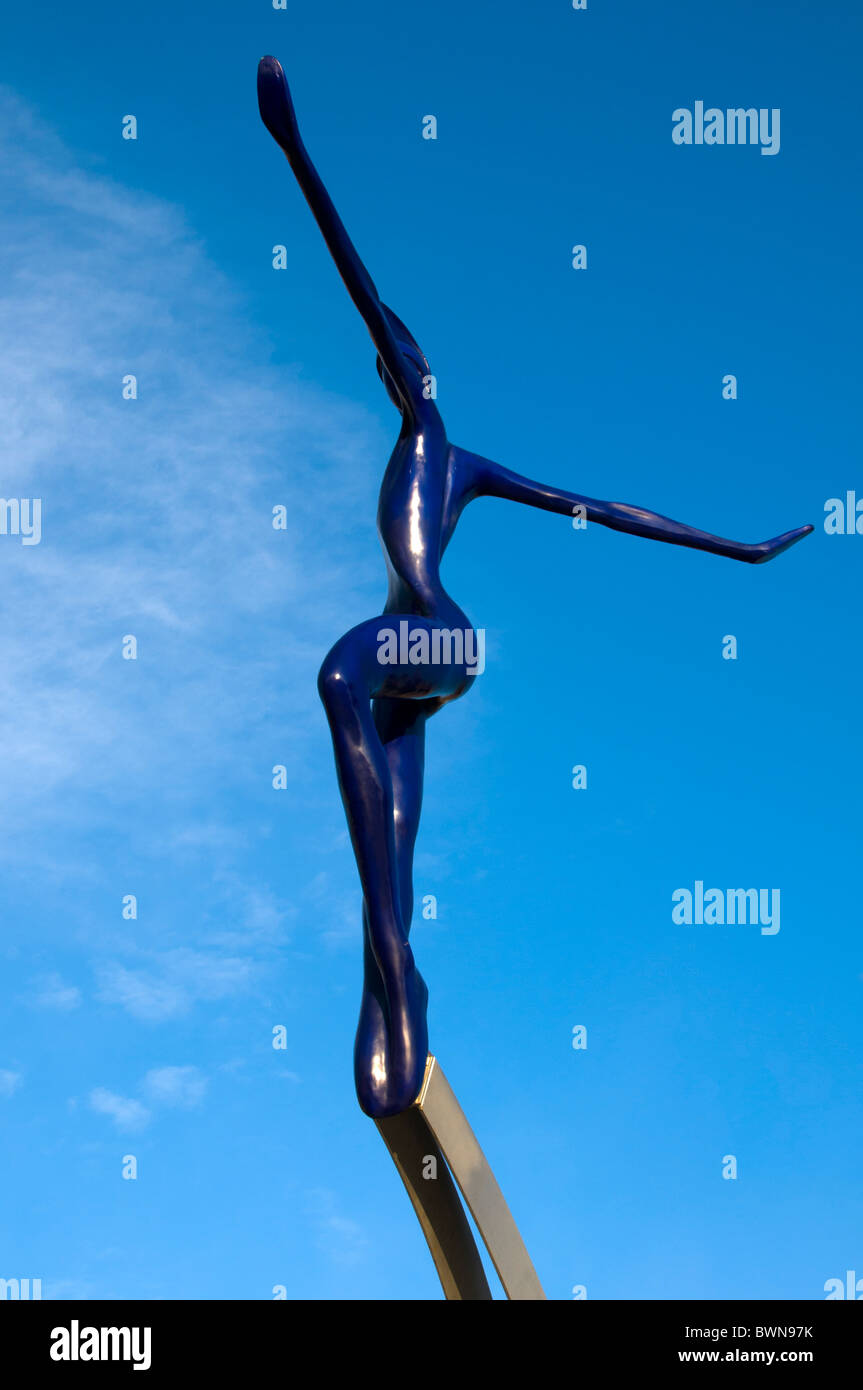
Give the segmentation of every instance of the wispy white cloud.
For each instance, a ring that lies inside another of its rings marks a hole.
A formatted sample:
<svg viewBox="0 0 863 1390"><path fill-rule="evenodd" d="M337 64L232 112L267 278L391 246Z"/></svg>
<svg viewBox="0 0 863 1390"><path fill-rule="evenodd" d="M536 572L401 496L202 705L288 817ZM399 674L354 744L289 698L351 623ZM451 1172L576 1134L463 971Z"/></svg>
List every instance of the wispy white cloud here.
<svg viewBox="0 0 863 1390"><path fill-rule="evenodd" d="M115 961L97 965L100 999L106 1003L119 1005L135 1018L150 1023L183 1015L199 1000L216 1001L240 993L247 988L254 971L254 963L249 959L196 951L189 948L177 948L158 954L153 952L146 967L133 970Z"/></svg>
<svg viewBox="0 0 863 1390"><path fill-rule="evenodd" d="M105 821L116 802L216 776L217 766L235 784L263 775L249 759L249 739L278 703L280 760L302 759L307 723L321 720L313 678L326 645L320 633L336 635L380 594L377 556L368 542L383 438L379 424L361 408L300 382L297 371L272 366L269 344L252 335L241 302L175 207L75 168L73 158L14 96L0 89L0 175L18 194L14 217L0 214L0 460L5 494L43 499L43 543L24 548L15 537L0 537L3 591L0 707L12 735L0 769L4 806L14 809L18 836L35 823L74 821L82 800ZM130 632L140 640L138 662L121 660L121 638ZM129 372L138 376L138 400L122 400L120 379ZM276 503L287 507L287 531L274 531L270 519Z"/></svg>
<svg viewBox="0 0 863 1390"><path fill-rule="evenodd" d="M149 1070L142 1083L142 1090L151 1102L156 1105L186 1108L193 1108L201 1104L208 1085L207 1080L196 1066L171 1066Z"/></svg>
<svg viewBox="0 0 863 1390"><path fill-rule="evenodd" d="M316 1242L320 1250L335 1263L342 1265L356 1265L362 1261L369 1246L369 1240L361 1225L341 1212L336 1194L328 1188L314 1188L306 1193L306 1209L316 1234Z"/></svg>
<svg viewBox="0 0 863 1390"><path fill-rule="evenodd" d="M89 1100L91 1108L97 1112L109 1116L114 1122L117 1128L125 1131L136 1132L144 1129L150 1122L151 1112L137 1100L120 1096L104 1088L99 1087L90 1091Z"/></svg>
<svg viewBox="0 0 863 1390"><path fill-rule="evenodd" d="M58 972L51 972L34 982L34 987L30 999L34 1006L66 1012L80 1007L82 998L81 991L77 986L66 984Z"/></svg>
<svg viewBox="0 0 863 1390"><path fill-rule="evenodd" d="M378 477L392 440L380 422L359 406L302 381L299 369L273 366L271 343L252 328L247 308L176 206L76 167L76 157L12 93L0 87L0 176L16 193L14 210L0 211L0 468L5 495L43 499L43 539L37 547L1 536L0 711L9 734L0 763L0 855L12 870L60 881L98 876L99 868L72 846L83 831L98 854L101 836L125 837L136 853L217 856L228 908L208 938L207 949L122 960L99 944L100 997L149 1022L179 1017L200 1000L218 1000L247 987L259 956L279 946L298 911L237 867L261 827L235 823L212 803L266 786L274 762L288 764L297 794L309 794L309 748L326 736L314 681L329 641L380 606L382 576L373 525ZM342 932L343 911L328 898L316 904L318 929ZM129 632L138 638L138 661L123 661L120 640ZM138 400L122 400L121 380L129 372L138 378ZM74 987L54 992L52 1007L74 1008ZM270 521L276 503L287 508L287 530L275 532ZM340 815L333 779L330 797L335 821Z"/></svg>
<svg viewBox="0 0 863 1390"><path fill-rule="evenodd" d="M20 1086L22 1081L22 1077L20 1073L6 1069L0 1069L0 1097L9 1098L15 1093Z"/></svg>
<svg viewBox="0 0 863 1390"><path fill-rule="evenodd" d="M147 1103L117 1094L103 1087L94 1088L89 1095L90 1108L111 1118L118 1129L131 1132L144 1130L151 1122L156 1110L168 1108L193 1109L202 1104L207 1088L208 1080L195 1065L157 1067L148 1071L137 1088Z"/></svg>
<svg viewBox="0 0 863 1390"><path fill-rule="evenodd" d="M362 900L358 885L349 876L347 884L343 876L336 882L328 871L320 870L302 889L300 895L302 901L309 906L318 924L319 937L328 949L338 949L349 943L361 942ZM349 845L345 834L345 849L342 857L343 863L348 863Z"/></svg>

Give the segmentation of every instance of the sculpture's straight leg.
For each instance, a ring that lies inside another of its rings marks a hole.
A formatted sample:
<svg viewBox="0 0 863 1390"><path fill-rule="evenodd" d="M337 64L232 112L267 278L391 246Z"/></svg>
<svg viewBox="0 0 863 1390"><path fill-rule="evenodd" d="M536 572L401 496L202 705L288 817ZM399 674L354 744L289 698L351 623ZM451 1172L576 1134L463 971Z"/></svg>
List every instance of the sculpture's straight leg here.
<svg viewBox="0 0 863 1390"><path fill-rule="evenodd" d="M409 934L413 907L413 856L421 809L425 741L426 705L420 701L376 699L372 707L373 718L387 764L391 788L395 866L402 920L406 938ZM354 1050L355 1082L362 1109L371 1114L381 1093L382 1078L391 1076L390 1021L387 994L373 946L373 931L368 904L364 899L363 910L364 970L363 993Z"/></svg>
<svg viewBox="0 0 863 1390"><path fill-rule="evenodd" d="M402 878L397 851L397 817L393 773L370 703L385 680L385 670L377 658L376 634L379 624L377 619L351 630L326 656L319 677L319 689L331 728L338 778L365 901L367 987L370 970L375 982L365 991L355 1058L358 1099L364 1111L376 1119L397 1114L408 1107L419 1090L428 1051L427 988L414 963L402 910ZM404 700L409 716L412 702Z"/></svg>

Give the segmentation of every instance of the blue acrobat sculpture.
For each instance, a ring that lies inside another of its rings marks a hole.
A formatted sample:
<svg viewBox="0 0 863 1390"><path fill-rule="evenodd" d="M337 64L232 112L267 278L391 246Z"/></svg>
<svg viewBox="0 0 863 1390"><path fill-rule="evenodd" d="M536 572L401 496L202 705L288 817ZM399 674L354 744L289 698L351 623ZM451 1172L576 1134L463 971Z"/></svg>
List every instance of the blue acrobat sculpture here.
<svg viewBox="0 0 863 1390"><path fill-rule="evenodd" d="M363 892L364 988L354 1054L356 1090L363 1112L379 1121L401 1114L414 1104L422 1086L428 1056L427 991L408 941L413 906L412 865L422 799L425 729L429 717L471 688L477 667L465 655L470 642L452 643L452 634L473 635L469 620L445 590L440 574L441 560L465 505L479 496L494 496L571 516L579 504L588 520L616 530L755 564L767 562L813 530L808 525L756 545L721 539L636 506L598 501L526 478L451 443L428 386L429 364L407 327L382 301L303 145L285 75L276 58L264 57L258 71L259 106L263 122L286 155L352 299L363 318L377 352L377 370L403 422L379 492L378 528L386 556L389 586L384 612L393 628L408 622L413 658L381 661L381 618L370 618L341 637L323 661L318 684L332 733L338 777ZM452 659L443 663L415 659L434 642L446 645Z"/></svg>

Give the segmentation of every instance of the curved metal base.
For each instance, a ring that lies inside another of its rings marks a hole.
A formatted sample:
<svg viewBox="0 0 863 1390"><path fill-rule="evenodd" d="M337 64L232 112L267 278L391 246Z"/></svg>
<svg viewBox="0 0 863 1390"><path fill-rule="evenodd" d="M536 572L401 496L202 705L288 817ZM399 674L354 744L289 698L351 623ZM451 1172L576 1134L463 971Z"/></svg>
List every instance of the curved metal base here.
<svg viewBox="0 0 863 1390"><path fill-rule="evenodd" d="M455 1185L459 1186L509 1300L544 1300L545 1296L529 1256L499 1186L465 1116L436 1059L429 1055L422 1087L415 1103L400 1115L375 1122L393 1158L419 1220L448 1300L490 1300L492 1296L473 1235Z"/></svg>

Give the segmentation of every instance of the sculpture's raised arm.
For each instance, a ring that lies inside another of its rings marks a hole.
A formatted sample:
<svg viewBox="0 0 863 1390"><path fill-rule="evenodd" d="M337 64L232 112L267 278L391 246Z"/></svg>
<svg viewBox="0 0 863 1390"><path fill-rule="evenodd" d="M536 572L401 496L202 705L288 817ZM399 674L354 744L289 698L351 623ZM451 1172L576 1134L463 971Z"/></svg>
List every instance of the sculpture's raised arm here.
<svg viewBox="0 0 863 1390"><path fill-rule="evenodd" d="M303 144L285 74L279 61L270 55L260 59L258 70L258 102L263 122L284 153L321 230L329 250L352 299L364 320L381 359L408 407L417 374L408 368L374 283L354 246L324 185Z"/></svg>
<svg viewBox="0 0 863 1390"><path fill-rule="evenodd" d="M599 501L537 482L510 471L491 461L458 448L455 453L465 492L471 496L495 496L543 509L572 516L580 506L586 519L612 529L668 543L697 549L753 564L767 562L810 533L814 527L806 525L767 541L751 544L720 538L640 507L620 503Z"/></svg>

